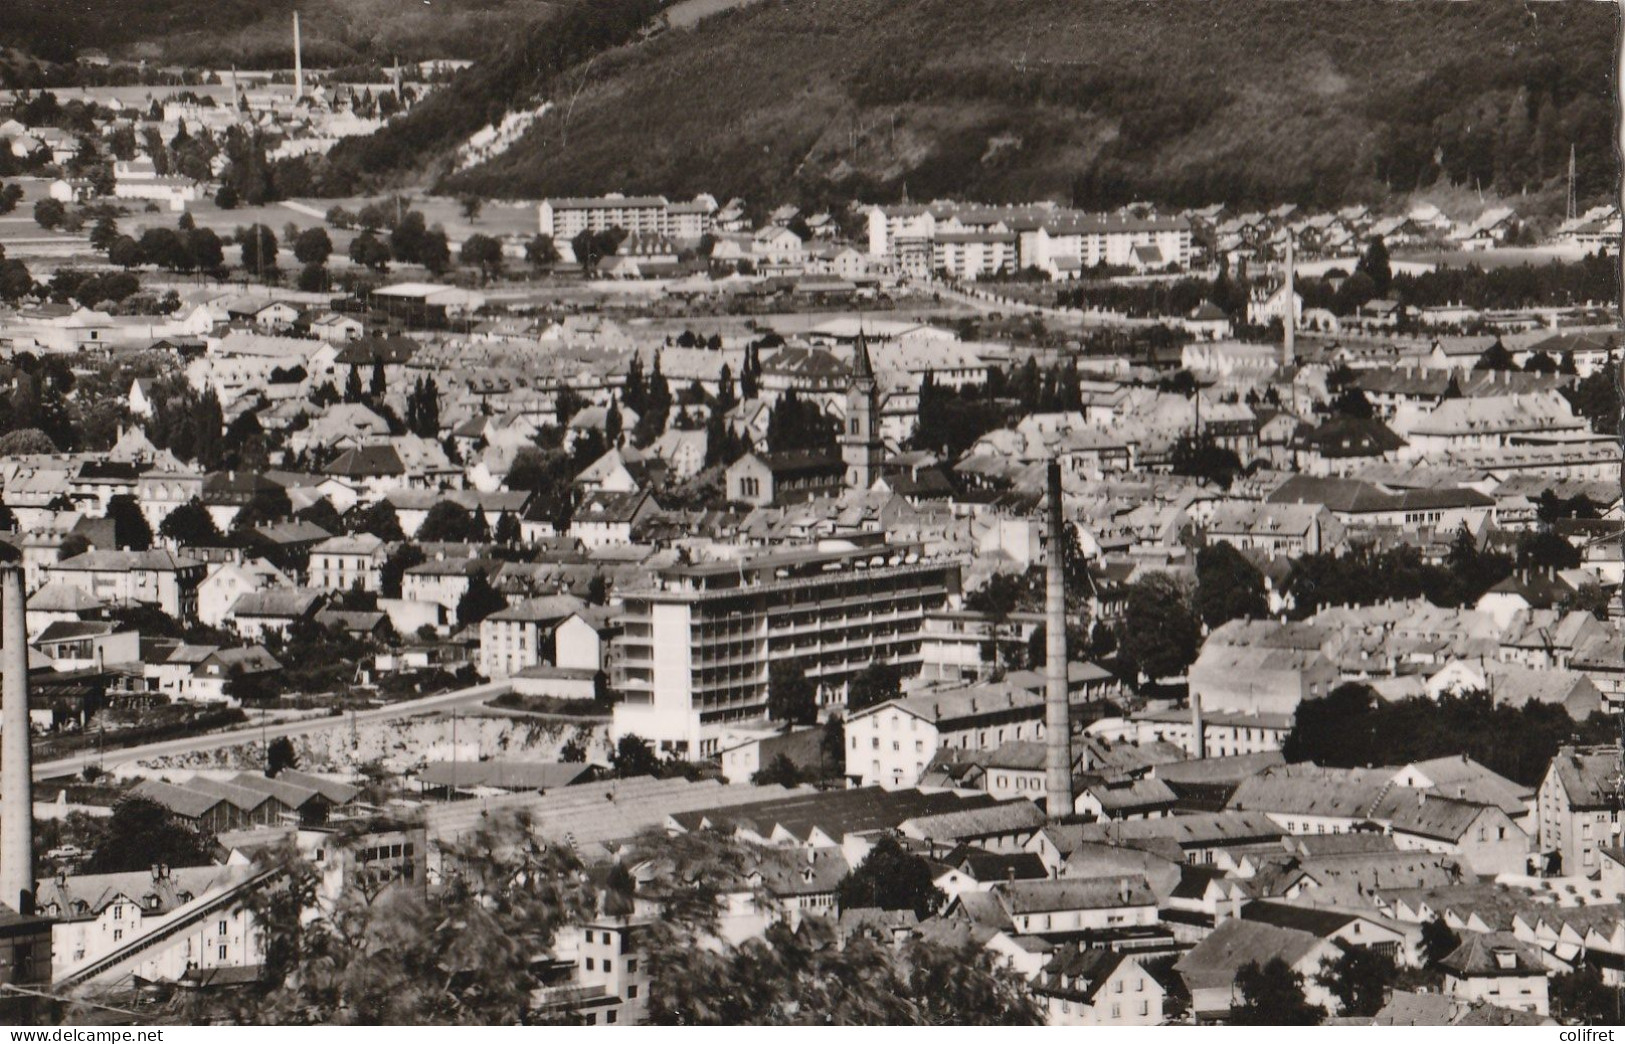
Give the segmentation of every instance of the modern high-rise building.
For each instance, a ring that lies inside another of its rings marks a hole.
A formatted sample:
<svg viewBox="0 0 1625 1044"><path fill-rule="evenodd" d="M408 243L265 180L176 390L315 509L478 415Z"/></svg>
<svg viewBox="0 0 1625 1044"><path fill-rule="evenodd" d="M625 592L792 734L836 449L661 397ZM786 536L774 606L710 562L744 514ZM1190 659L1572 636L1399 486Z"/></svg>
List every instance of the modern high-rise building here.
<svg viewBox="0 0 1625 1044"><path fill-rule="evenodd" d="M624 592L618 663L612 679L620 697L614 712L613 736L636 734L662 750L694 757L713 754L723 728L766 716L770 663L791 662L818 686L821 704L844 705L849 681L874 661L897 663L907 675L918 667L925 614L942 609L960 588L960 567L956 561L923 559L918 545L882 544L859 548L843 544L840 548L773 552L740 560L674 565L657 571L646 588Z"/></svg>

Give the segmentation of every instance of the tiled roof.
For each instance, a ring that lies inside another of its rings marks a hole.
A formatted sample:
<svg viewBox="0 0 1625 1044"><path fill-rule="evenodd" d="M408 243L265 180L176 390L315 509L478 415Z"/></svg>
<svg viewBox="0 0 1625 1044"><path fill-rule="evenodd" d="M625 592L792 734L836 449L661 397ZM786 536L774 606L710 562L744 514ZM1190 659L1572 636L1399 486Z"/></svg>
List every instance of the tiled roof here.
<svg viewBox="0 0 1625 1044"><path fill-rule="evenodd" d="M1262 965L1277 956L1293 967L1323 944L1322 938L1305 931L1237 918L1229 918L1220 923L1209 935L1179 958L1175 966L1192 989L1231 987L1240 968L1251 961Z"/></svg>
<svg viewBox="0 0 1625 1044"><path fill-rule="evenodd" d="M1012 916L1060 911L1092 909L1112 909L1133 906L1156 905L1156 899L1143 877L1128 876L1115 878L1043 880L1005 882L994 885L992 890Z"/></svg>

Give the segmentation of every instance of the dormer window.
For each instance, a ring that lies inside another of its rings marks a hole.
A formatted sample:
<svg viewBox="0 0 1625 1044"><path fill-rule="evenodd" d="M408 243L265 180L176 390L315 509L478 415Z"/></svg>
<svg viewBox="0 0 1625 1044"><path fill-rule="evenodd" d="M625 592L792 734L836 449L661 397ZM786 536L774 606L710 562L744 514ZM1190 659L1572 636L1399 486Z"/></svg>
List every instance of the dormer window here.
<svg viewBox="0 0 1625 1044"><path fill-rule="evenodd" d="M1497 967L1502 970L1512 970L1516 968L1516 956L1515 952L1509 949L1496 949L1493 954Z"/></svg>

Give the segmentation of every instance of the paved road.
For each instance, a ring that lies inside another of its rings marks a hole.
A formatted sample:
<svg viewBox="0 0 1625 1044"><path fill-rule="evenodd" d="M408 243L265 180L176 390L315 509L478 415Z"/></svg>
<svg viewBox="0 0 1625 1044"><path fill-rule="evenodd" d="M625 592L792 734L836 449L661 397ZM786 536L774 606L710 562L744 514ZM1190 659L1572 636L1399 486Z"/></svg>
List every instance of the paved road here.
<svg viewBox="0 0 1625 1044"><path fill-rule="evenodd" d="M940 294L943 300L953 301L973 308L984 314L1002 314L1008 316L1035 315L1090 326L1152 326L1160 323L1177 321L1172 317L1160 318L1136 318L1107 313L1095 313L1006 300L994 300L981 294L997 295L996 285L974 293L940 282L930 281L916 281L913 285L921 291Z"/></svg>
<svg viewBox="0 0 1625 1044"><path fill-rule="evenodd" d="M303 735L351 725L351 716L346 714L301 720L265 726L253 725L231 730L113 750L102 753L93 750L64 759L36 764L33 769L34 779L47 779L78 774L88 765L114 765L146 758L212 750L241 743ZM357 725L376 723L476 704L510 690L508 683L489 683L356 713L354 720Z"/></svg>

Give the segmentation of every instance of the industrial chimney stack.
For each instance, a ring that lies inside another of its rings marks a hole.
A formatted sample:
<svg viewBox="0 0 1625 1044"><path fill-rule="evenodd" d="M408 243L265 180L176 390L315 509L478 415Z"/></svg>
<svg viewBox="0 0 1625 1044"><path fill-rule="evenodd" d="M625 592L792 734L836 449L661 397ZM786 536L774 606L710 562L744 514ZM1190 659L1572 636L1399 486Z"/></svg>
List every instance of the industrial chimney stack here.
<svg viewBox="0 0 1625 1044"><path fill-rule="evenodd" d="M300 26L298 11L294 11L292 16L293 24L294 50L294 75L295 79L294 92L294 102L297 103L303 96L302 56Z"/></svg>
<svg viewBox="0 0 1625 1044"><path fill-rule="evenodd" d="M1284 294L1285 314L1283 320L1284 333L1283 366L1290 367L1295 363L1295 326L1297 318L1295 301L1294 240L1289 231L1287 238L1285 252L1285 271Z"/></svg>
<svg viewBox="0 0 1625 1044"><path fill-rule="evenodd" d="M3 643L3 687L0 691L0 902L22 913L31 913L34 886L32 840L32 782L24 584L20 566L0 566L0 637Z"/></svg>
<svg viewBox="0 0 1625 1044"><path fill-rule="evenodd" d="M1066 533L1063 519L1061 474L1059 462L1051 460L1048 466L1049 548L1046 573L1046 720L1047 740L1046 763L1046 804L1049 818L1058 819L1074 812L1071 770L1071 727L1067 671L1065 576L1064 568Z"/></svg>
<svg viewBox="0 0 1625 1044"><path fill-rule="evenodd" d="M1193 743L1193 757L1198 760L1206 759L1205 728L1201 694L1193 689L1189 696L1189 704L1191 712Z"/></svg>

